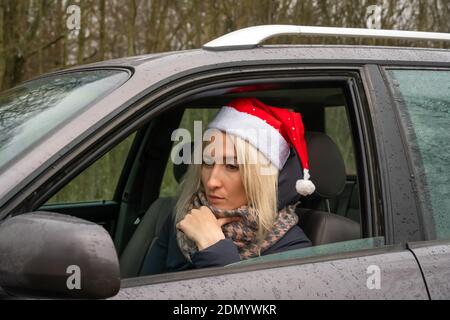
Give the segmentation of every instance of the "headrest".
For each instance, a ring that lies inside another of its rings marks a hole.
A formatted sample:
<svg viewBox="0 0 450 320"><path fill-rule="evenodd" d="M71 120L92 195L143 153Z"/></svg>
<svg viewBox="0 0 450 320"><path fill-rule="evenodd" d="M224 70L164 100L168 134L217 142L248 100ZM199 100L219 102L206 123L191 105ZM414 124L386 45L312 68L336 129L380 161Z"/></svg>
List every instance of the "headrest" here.
<svg viewBox="0 0 450 320"><path fill-rule="evenodd" d="M316 187L315 194L322 198L332 198L340 194L343 190L345 186L346 174L344 161L337 146L329 136L324 133L318 132L305 132L305 138L307 145L309 160L309 167L311 179Z"/></svg>
<svg viewBox="0 0 450 320"><path fill-rule="evenodd" d="M316 188L313 197L328 198L333 198L342 192L345 186L346 177L344 161L337 146L327 134L319 132L310 132L306 131L305 136L309 160L309 168L312 181ZM297 180L303 178L302 169L294 149L291 148L291 153L286 163L279 174L278 185L278 210L286 206L286 205L293 204L302 199L297 192L295 186Z"/></svg>

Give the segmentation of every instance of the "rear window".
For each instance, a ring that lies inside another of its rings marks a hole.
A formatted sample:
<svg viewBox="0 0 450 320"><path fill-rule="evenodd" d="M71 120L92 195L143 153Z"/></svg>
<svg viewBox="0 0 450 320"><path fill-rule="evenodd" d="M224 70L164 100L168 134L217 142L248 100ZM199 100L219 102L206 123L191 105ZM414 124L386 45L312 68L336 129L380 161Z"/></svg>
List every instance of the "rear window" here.
<svg viewBox="0 0 450 320"><path fill-rule="evenodd" d="M34 80L4 92L0 93L0 171L11 161L27 150L31 146L69 119L74 116L99 98L123 84L129 77L128 72L119 70L93 70L91 71L83 71L60 74Z"/></svg>
<svg viewBox="0 0 450 320"><path fill-rule="evenodd" d="M430 215L434 222L437 239L450 239L450 70L388 70L397 100L405 107L400 110L412 152L413 165L416 174L414 178L418 185L418 194L421 199L422 207L426 215Z"/></svg>

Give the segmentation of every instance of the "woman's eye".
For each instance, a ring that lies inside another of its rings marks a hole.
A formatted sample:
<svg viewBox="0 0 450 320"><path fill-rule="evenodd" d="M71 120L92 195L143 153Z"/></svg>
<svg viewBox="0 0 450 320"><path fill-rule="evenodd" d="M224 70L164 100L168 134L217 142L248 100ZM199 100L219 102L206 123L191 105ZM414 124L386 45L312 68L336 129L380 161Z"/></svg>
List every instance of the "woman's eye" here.
<svg viewBox="0 0 450 320"><path fill-rule="evenodd" d="M237 165L227 164L226 167L227 169L235 171L239 169L239 166Z"/></svg>

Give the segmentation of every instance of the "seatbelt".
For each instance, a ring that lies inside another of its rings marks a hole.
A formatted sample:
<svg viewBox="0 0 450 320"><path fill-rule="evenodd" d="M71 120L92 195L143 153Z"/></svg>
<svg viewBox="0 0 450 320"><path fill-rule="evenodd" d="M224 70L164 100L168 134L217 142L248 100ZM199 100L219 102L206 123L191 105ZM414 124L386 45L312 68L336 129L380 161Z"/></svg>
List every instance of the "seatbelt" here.
<svg viewBox="0 0 450 320"><path fill-rule="evenodd" d="M353 190L356 183L352 181L351 182L347 181L344 189L342 193L339 197L339 201L337 210L336 214L346 217L348 216L348 213L349 205Z"/></svg>
<svg viewBox="0 0 450 320"><path fill-rule="evenodd" d="M162 147L158 146L151 148L145 149L141 158L141 163L144 167L144 178L141 192L143 196L142 196L139 207L140 209L137 214L134 223L136 225L138 225L140 221L147 211L152 203L158 198L150 199L149 196L151 193L155 178L153 172L154 168L158 166L153 165L161 160L157 157L152 155L160 155Z"/></svg>

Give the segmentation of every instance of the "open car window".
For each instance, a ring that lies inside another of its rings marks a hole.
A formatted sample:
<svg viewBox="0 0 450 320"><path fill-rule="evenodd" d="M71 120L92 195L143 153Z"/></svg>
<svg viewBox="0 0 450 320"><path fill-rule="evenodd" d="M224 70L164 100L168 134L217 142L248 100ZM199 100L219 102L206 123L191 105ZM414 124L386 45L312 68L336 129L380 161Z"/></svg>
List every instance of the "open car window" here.
<svg viewBox="0 0 450 320"><path fill-rule="evenodd" d="M316 211L325 219L336 218L350 224L351 234L340 237L325 239L312 235L314 247L300 249L267 255L238 262L231 265L243 265L271 261L282 261L300 258L371 249L381 248L385 246L384 236L374 237L367 237L363 232L362 223L368 217L360 218L366 212L361 206L359 185L361 173L357 161L362 158L355 153L355 143L359 143L355 131L353 102L349 101L342 86L315 87L311 84L297 86L293 84L287 85L267 85L268 90L251 92L245 92L245 90L227 89L222 91L233 93L222 96L205 98L205 93L200 99L196 99L178 107L184 113L177 128L186 129L194 137L194 125L196 121L201 123L204 130L222 106L236 97L255 96L270 105L277 105L302 114L306 132L318 132L327 136L333 141L342 156L345 167L345 185L339 194L316 201L305 201L298 204L300 219L299 225L302 226L302 212L306 210ZM164 176L161 184L159 197L146 214L153 214L155 223L160 226L163 219L158 217L163 207L165 212L170 211L175 206L181 179L180 172L188 168L180 169L183 165L174 165L169 155L165 168ZM304 226L306 232L320 233L313 225L317 222L308 222L308 226ZM181 143L172 140L173 146L172 152L176 151ZM153 238L157 242L157 231ZM339 233L338 229L329 232Z"/></svg>
<svg viewBox="0 0 450 320"><path fill-rule="evenodd" d="M283 261L318 256L340 253L364 250L370 249L381 248L385 246L384 237L377 237L373 238L368 238L352 240L314 246L311 247L287 251L254 258L249 260L244 260L230 265L228 266L233 266L253 264L275 261Z"/></svg>

